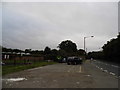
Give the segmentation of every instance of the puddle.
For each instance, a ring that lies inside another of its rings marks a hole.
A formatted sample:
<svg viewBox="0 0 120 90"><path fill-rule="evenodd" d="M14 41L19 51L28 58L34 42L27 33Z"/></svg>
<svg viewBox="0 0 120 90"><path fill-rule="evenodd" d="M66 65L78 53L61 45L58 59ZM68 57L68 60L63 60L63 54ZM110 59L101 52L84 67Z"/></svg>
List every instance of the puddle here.
<svg viewBox="0 0 120 90"><path fill-rule="evenodd" d="M19 81L28 80L26 78L12 78L8 79L1 79L6 81L13 82Z"/></svg>

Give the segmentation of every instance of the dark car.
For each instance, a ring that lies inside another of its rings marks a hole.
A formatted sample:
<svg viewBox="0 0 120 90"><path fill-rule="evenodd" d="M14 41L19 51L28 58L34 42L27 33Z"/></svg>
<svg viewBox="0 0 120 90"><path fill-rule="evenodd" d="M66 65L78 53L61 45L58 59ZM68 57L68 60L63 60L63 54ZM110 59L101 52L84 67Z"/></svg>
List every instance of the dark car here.
<svg viewBox="0 0 120 90"><path fill-rule="evenodd" d="M58 59L59 63L66 63L66 58L63 58L59 60Z"/></svg>
<svg viewBox="0 0 120 90"><path fill-rule="evenodd" d="M73 65L82 64L82 59L78 57L68 57L67 62L68 65L72 64Z"/></svg>

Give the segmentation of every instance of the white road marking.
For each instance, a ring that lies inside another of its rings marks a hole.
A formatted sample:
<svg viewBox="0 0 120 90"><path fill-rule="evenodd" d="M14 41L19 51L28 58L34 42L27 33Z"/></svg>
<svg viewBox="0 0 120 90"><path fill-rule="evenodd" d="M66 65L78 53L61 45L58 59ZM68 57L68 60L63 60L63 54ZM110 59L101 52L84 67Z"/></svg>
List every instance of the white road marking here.
<svg viewBox="0 0 120 90"><path fill-rule="evenodd" d="M104 69L97 66L96 65L97 68L102 70L102 71L110 74L115 76L116 74L112 72L107 71L109 70L104 70Z"/></svg>
<svg viewBox="0 0 120 90"><path fill-rule="evenodd" d="M84 75L90 77L92 75Z"/></svg>
<svg viewBox="0 0 120 90"><path fill-rule="evenodd" d="M111 72L110 73L111 75L115 75L115 73Z"/></svg>
<svg viewBox="0 0 120 90"><path fill-rule="evenodd" d="M36 68L28 69L28 71L30 71L43 68L44 67L40 67Z"/></svg>
<svg viewBox="0 0 120 90"><path fill-rule="evenodd" d="M120 66L112 65L111 66L118 68Z"/></svg>
<svg viewBox="0 0 120 90"><path fill-rule="evenodd" d="M102 70L103 70L103 68L99 68Z"/></svg>
<svg viewBox="0 0 120 90"><path fill-rule="evenodd" d="M81 65L80 68L79 73L81 73L82 72Z"/></svg>
<svg viewBox="0 0 120 90"><path fill-rule="evenodd" d="M108 70L104 70L102 71L108 73Z"/></svg>
<svg viewBox="0 0 120 90"><path fill-rule="evenodd" d="M11 82L17 81L28 80L25 78L11 78L9 79L1 79L3 80Z"/></svg>

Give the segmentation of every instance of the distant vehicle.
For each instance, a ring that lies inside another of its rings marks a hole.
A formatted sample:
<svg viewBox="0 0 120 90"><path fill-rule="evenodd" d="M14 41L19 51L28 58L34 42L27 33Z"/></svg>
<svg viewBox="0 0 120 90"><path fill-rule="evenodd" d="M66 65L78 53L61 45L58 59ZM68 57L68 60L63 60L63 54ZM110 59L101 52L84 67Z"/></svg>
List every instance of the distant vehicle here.
<svg viewBox="0 0 120 90"><path fill-rule="evenodd" d="M64 59L60 59L59 62L60 63L66 63L66 58L62 58Z"/></svg>
<svg viewBox="0 0 120 90"><path fill-rule="evenodd" d="M63 58L62 61L64 64L66 62L66 58Z"/></svg>
<svg viewBox="0 0 120 90"><path fill-rule="evenodd" d="M82 64L82 58L76 57L68 57L67 62L68 66L69 65L73 64L72 65Z"/></svg>

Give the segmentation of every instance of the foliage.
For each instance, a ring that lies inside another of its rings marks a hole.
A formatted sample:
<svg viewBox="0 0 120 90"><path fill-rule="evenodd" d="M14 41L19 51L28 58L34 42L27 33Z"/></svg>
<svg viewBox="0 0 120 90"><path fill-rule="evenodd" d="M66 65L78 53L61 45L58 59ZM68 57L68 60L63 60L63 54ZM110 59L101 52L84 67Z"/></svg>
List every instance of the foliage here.
<svg viewBox="0 0 120 90"><path fill-rule="evenodd" d="M54 49L52 50L51 51L51 60L57 61L57 57L59 54L58 55L58 50Z"/></svg>
<svg viewBox="0 0 120 90"><path fill-rule="evenodd" d="M44 52L44 56L45 60L50 60L51 58L50 59L51 55L51 49L47 46L46 48L45 46Z"/></svg>
<svg viewBox="0 0 120 90"><path fill-rule="evenodd" d="M76 52L78 52L78 54L83 56L85 53L86 52L82 49L80 49Z"/></svg>
<svg viewBox="0 0 120 90"><path fill-rule="evenodd" d="M119 34L116 39L112 39L109 41L107 41L107 43L103 45L102 49L103 47L103 51L91 52L88 53L87 58L101 59L102 59L112 62L118 62L116 63L120 62L118 61L120 58L120 34Z"/></svg>
<svg viewBox="0 0 120 90"><path fill-rule="evenodd" d="M110 61L113 61L118 62L118 61L120 58L120 34L119 34L116 39L111 39L111 40L106 43L108 44L103 44L105 45L101 48L103 48L103 52L105 56L105 60L106 59Z"/></svg>
<svg viewBox="0 0 120 90"><path fill-rule="evenodd" d="M87 56L88 59L92 58L97 59L104 59L104 55L103 51L97 51L95 52L94 50L93 52L89 52Z"/></svg>
<svg viewBox="0 0 120 90"><path fill-rule="evenodd" d="M31 55L36 56L43 56L44 55L44 51L42 49L41 51L37 50L32 50L31 53Z"/></svg>
<svg viewBox="0 0 120 90"><path fill-rule="evenodd" d="M25 53L31 53L31 49L25 49Z"/></svg>
<svg viewBox="0 0 120 90"><path fill-rule="evenodd" d="M57 57L60 56L61 58L61 59L65 57L72 56L83 56L84 54L84 50L81 49L77 50L77 45L70 40L65 40L67 41L63 41L58 45L59 49L59 50L49 48L51 47L46 46L44 50L39 50L25 49L26 50L15 49L2 47L2 51L5 52L9 52L13 53L14 51L14 55L16 52L16 56L18 52L19 54L23 52L24 53L28 53L32 56L43 56L45 60L51 60L58 61Z"/></svg>
<svg viewBox="0 0 120 90"><path fill-rule="evenodd" d="M77 45L70 40L65 40L67 41L63 41L58 45L59 51L59 55L63 57L72 56L76 56L77 54Z"/></svg>
<svg viewBox="0 0 120 90"><path fill-rule="evenodd" d="M68 53L76 52L77 51L77 47L75 43L74 43L70 40L65 40L67 41L63 41L58 45L60 46L58 46L60 50L63 50Z"/></svg>
<svg viewBox="0 0 120 90"><path fill-rule="evenodd" d="M51 49L47 46L46 48L45 46L44 53L45 54L50 54L51 53Z"/></svg>

